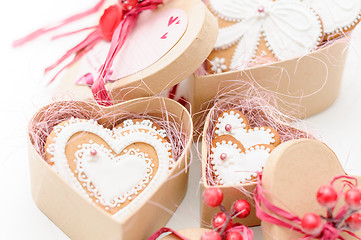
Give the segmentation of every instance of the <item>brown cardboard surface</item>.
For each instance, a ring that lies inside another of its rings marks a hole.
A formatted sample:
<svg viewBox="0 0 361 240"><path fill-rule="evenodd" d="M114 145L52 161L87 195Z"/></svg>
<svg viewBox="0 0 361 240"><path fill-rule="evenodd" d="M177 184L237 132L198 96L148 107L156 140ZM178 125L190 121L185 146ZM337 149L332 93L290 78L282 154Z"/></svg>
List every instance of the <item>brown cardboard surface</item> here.
<svg viewBox="0 0 361 240"><path fill-rule="evenodd" d="M246 91L242 85L237 86L237 81L241 80L254 83L259 88L277 96L278 100L277 105L280 110L292 116L304 118L318 113L324 110L334 102L338 95L342 78L345 60L347 55L348 43L345 39L340 39L327 46L309 54L299 58L274 63L262 66L254 67L241 71L227 72L225 73L194 77L193 108L194 113L209 109L213 104L214 98L227 92L227 96L234 95L240 92Z"/></svg>
<svg viewBox="0 0 361 240"><path fill-rule="evenodd" d="M188 15L188 26L186 32L176 45L163 57L149 67L137 73L119 80L113 83L108 83L106 86L114 103L119 101L154 95L177 84L192 74L205 60L211 51L215 43L218 29L216 20L201 0L182 0L180 1L170 1L152 14L157 14L157 12L172 8L179 8L184 10ZM86 86L79 86L75 85L75 75L79 65L75 64L60 81L54 94L56 98L63 100L73 99L77 100L92 99L92 94L90 88Z"/></svg>
<svg viewBox="0 0 361 240"><path fill-rule="evenodd" d="M191 229L183 229L176 232L180 234L180 235L186 237L191 240L200 240L201 238L202 233L211 229L199 228L193 228ZM167 240L179 240L179 238L172 234L170 234L163 238L160 239Z"/></svg>
<svg viewBox="0 0 361 240"><path fill-rule="evenodd" d="M253 198L246 195L241 191L242 187L247 192L253 193L257 183L248 183L237 186L217 186L217 188L221 189L224 195L224 199L222 204L226 207L227 211L231 209L233 202L239 199L244 199L248 201L251 205L251 214L247 218L243 219L239 219L237 218L233 219L233 222L238 222L247 226L256 226L260 225L260 220L256 216ZM209 113L205 121L202 140L202 182L201 186L202 194L207 188L211 187L207 183L205 172L206 172L207 160L208 153L207 150L208 148L206 139L206 135L208 130L210 119L210 115ZM202 197L201 199L201 227L208 227L211 225L212 217L219 212L219 208L211 208L204 204Z"/></svg>
<svg viewBox="0 0 361 240"><path fill-rule="evenodd" d="M346 175L335 154L323 143L316 140L301 139L286 142L277 147L271 154L264 168L262 185L265 190L277 198L268 196L269 200L275 205L301 217L306 213L311 212L325 215L326 209L320 206L316 200L317 189L323 185L329 184L333 177L340 175ZM273 239L284 240L298 239L300 235L289 229L284 228L264 222L262 222L262 227L264 240L269 240ZM354 239L354 238L344 235L345 239ZM361 231L356 234L361 237ZM361 177L357 177L360 181Z"/></svg>
<svg viewBox="0 0 361 240"><path fill-rule="evenodd" d="M162 116L162 112L166 109L173 117L168 121L173 121L182 125L182 131L186 133L188 142L184 151L172 170L168 179L164 184L157 188L147 201L134 209L133 213L125 218L121 221L117 221L104 211L91 203L84 197L70 186L52 170L45 161L35 150L29 138L29 151L31 186L31 190L33 198L37 206L62 230L72 239L76 240L79 239L95 240L102 239L144 239L166 224L172 215L170 212L174 212L184 197L187 188L188 172L184 171L190 160L190 150L193 128L191 117L185 108L173 100L157 97L159 98L142 98L129 101L109 107L101 108L104 113L123 110L135 113L143 113L147 108L147 114L155 116ZM42 116L44 107L34 118L33 121L38 121ZM81 107L88 108L90 103L80 102L76 102ZM112 119L103 119L102 123L106 125ZM96 104L92 108L99 108Z"/></svg>

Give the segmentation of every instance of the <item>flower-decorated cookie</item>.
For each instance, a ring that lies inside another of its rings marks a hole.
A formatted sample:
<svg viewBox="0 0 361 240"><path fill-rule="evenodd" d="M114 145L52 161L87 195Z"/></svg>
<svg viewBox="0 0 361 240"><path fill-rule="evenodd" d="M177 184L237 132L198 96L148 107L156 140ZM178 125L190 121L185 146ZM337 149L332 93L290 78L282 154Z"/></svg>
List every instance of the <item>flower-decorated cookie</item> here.
<svg viewBox="0 0 361 240"><path fill-rule="evenodd" d="M240 142L230 135L218 136L212 141L211 154L210 156L211 160L211 167L216 180L217 184L222 185L238 185L241 183L247 183L256 179L259 172L261 172L265 163L274 147L273 145L261 144L255 145L247 149Z"/></svg>
<svg viewBox="0 0 361 240"><path fill-rule="evenodd" d="M304 3L298 0L294 1L284 0L236 0L209 0L209 7L218 18L220 28L218 37L214 50L209 57L207 70L212 73L218 73L230 70L241 69L267 61L284 60L302 56L308 53L314 49L321 43L323 36L323 30L322 23L318 15Z"/></svg>
<svg viewBox="0 0 361 240"><path fill-rule="evenodd" d="M322 0L303 0L306 4L315 10L320 16L322 20L324 28L325 36L325 41L339 36L354 29L361 19L361 0L330 0L326 1Z"/></svg>
<svg viewBox="0 0 361 240"><path fill-rule="evenodd" d="M153 189L162 184L167 177L174 163L171 146L164 130L151 121L135 119L125 121L111 130L104 127L93 120L76 119L72 118L57 125L48 137L45 148L46 152L45 159L60 176L69 184L97 205L118 219L139 204L151 194Z"/></svg>
<svg viewBox="0 0 361 240"><path fill-rule="evenodd" d="M250 126L247 118L239 110L231 109L224 112L218 117L217 122L215 126L214 134L216 137L226 135L231 135L240 142L246 149L259 144L273 145L275 147L281 143L280 137L276 130L269 127L263 126L252 128Z"/></svg>

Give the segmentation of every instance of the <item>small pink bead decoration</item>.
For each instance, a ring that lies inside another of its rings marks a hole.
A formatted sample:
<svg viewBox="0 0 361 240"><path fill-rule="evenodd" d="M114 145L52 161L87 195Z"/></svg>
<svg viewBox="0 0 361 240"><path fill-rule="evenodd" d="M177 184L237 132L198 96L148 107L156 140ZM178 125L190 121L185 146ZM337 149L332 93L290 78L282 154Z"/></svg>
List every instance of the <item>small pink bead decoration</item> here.
<svg viewBox="0 0 361 240"><path fill-rule="evenodd" d="M225 127L225 129L228 133L229 132L232 130L232 126L229 124L228 123Z"/></svg>
<svg viewBox="0 0 361 240"><path fill-rule="evenodd" d="M96 149L92 149L90 152L91 157L92 156L96 156L97 154L97 150Z"/></svg>
<svg viewBox="0 0 361 240"><path fill-rule="evenodd" d="M220 155L220 159L223 161L225 161L227 158L227 154L223 153Z"/></svg>
<svg viewBox="0 0 361 240"><path fill-rule="evenodd" d="M259 6L257 10L258 10L259 13L264 13L265 9L266 8L262 5L260 6Z"/></svg>

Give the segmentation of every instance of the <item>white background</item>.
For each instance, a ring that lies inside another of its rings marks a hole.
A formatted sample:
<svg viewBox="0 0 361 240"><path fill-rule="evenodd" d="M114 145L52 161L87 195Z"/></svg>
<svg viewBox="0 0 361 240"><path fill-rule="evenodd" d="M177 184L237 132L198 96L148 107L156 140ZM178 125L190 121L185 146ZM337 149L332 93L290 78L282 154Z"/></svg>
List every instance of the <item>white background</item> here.
<svg viewBox="0 0 361 240"><path fill-rule="evenodd" d="M44 103L52 88L45 88L45 81L41 71L64 52L81 39L84 35L68 38L54 42L49 42L47 37L42 38L37 41L15 50L11 48L11 42L36 28L53 22L92 6L97 0L63 0L59 1L51 0L20 0L16 1L4 0L0 2L0 132L0 239L69 239L44 214L39 211L31 199L26 142L26 130L27 124L33 113ZM324 112L306 120L322 136L324 141L335 151L348 173L361 174L361 72L361 29L357 29L353 34L350 51L346 66L342 89L339 98L331 108ZM191 167L188 193L183 203L168 224L175 229L199 227L199 198L200 162L194 150L193 163ZM78 26L89 26L93 24L94 18L87 21L82 21ZM256 228L256 239L260 239L260 229Z"/></svg>

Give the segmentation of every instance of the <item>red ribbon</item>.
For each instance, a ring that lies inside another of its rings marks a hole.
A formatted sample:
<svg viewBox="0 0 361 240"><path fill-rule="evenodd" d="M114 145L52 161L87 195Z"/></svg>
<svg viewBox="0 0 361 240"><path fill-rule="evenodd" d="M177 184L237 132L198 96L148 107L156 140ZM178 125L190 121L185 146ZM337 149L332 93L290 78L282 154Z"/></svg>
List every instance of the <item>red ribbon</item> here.
<svg viewBox="0 0 361 240"><path fill-rule="evenodd" d="M306 240L310 240L316 238L323 240L337 240L335 239L346 240L341 235L341 233L346 233L355 238L356 239L361 240L361 238L357 236L353 233L349 231L345 230L340 230L336 228L330 223L326 223L323 225L323 229L319 237L310 236L302 230L300 218L274 205L265 197L265 191L262 187L261 180L262 182L262 174L259 174L257 186L255 192L255 196L256 214L258 218L264 221L286 228L291 229L304 235L305 236L299 239ZM343 178L355 180L357 179L347 176L339 176L332 179L331 186L337 180ZM343 207L336 216L336 218L342 216L345 210ZM349 181L342 181L347 184L353 184ZM267 211L262 210L266 209Z"/></svg>
<svg viewBox="0 0 361 240"><path fill-rule="evenodd" d="M17 47L22 45L28 42L33 40L38 37L44 34L57 29L61 27L81 19L85 17L95 13L102 7L105 2L105 0L100 0L95 6L90 9L70 17L65 19L58 23L53 26L52 26L41 28L31 33L24 37L13 42L13 47Z"/></svg>
<svg viewBox="0 0 361 240"><path fill-rule="evenodd" d="M99 104L107 106L112 104L109 94L105 87L105 83L111 69L115 57L123 46L126 40L136 23L139 15L142 11L156 9L158 5L163 3L163 0L145 0L140 2L133 8L126 12L123 19L114 31L109 50L105 61L98 72L100 72L98 77L92 86L91 90L95 99ZM45 74L55 68L65 60L74 55L73 59L65 66L56 73L49 83L53 82L62 71L77 61L94 47L97 43L103 39L100 27L98 26L88 28L84 28L73 32L59 35L52 38L55 39L77 33L86 30L95 28L95 30L88 35L84 40L68 51L59 59L53 64L45 69ZM20 46L44 34L54 30L85 17L98 11L106 1L104 0L100 0L93 8L68 18L64 20L52 27L48 27L42 28L12 43L14 47Z"/></svg>
<svg viewBox="0 0 361 240"><path fill-rule="evenodd" d="M253 235L253 231L249 228L243 225L239 224L239 225L233 227L226 231L226 233L228 233L234 231L241 232L243 237L243 240L252 240L254 239ZM179 239L184 240L189 240L189 239L181 235L174 230L170 228L168 228L164 227L160 229L147 239L148 240L157 240L162 234L167 233L171 233L178 237Z"/></svg>
<svg viewBox="0 0 361 240"><path fill-rule="evenodd" d="M163 3L163 0L145 0L127 12L124 18L115 31L112 38L111 45L106 58L105 62L100 69L100 73L98 77L94 83L91 89L93 93L95 99L99 104L107 106L112 105L109 94L105 88L106 77L111 68L116 55L119 52L136 23L139 15L142 11L156 9L158 5Z"/></svg>
<svg viewBox="0 0 361 240"><path fill-rule="evenodd" d="M54 81L61 72L77 61L94 47L102 38L100 34L98 26L87 28L85 28L72 32L59 35L52 38L52 40L62 37L77 33L86 30L93 29L95 28L95 30L89 34L86 38L74 47L69 50L59 59L56 62L45 69L45 74L57 67L60 64L73 55L74 55L73 59L56 73L54 77L50 80L49 84ZM95 6L90 9L70 17L65 19L51 27L47 27L41 28L18 40L14 41L13 47L17 47L29 42L42 35L74 22L97 12L104 4L106 0L100 0Z"/></svg>
<svg viewBox="0 0 361 240"><path fill-rule="evenodd" d="M178 233L174 230L170 228L168 228L164 227L160 229L147 239L148 240L157 240L162 234L167 233L171 233L173 234L182 240L189 240L188 238L184 237Z"/></svg>

